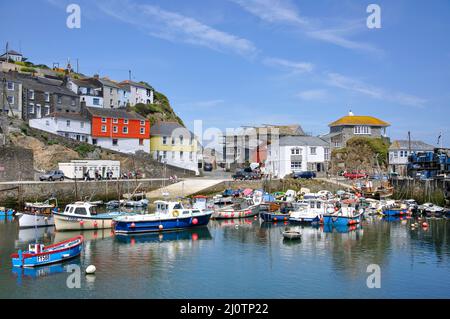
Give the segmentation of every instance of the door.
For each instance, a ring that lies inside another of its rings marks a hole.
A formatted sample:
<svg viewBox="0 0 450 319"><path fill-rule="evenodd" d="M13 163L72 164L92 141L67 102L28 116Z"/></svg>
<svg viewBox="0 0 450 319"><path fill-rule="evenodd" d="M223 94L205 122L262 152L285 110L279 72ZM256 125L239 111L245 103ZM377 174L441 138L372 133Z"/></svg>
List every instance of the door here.
<svg viewBox="0 0 450 319"><path fill-rule="evenodd" d="M41 118L42 116L41 111L41 107L40 105L36 105L36 118Z"/></svg>

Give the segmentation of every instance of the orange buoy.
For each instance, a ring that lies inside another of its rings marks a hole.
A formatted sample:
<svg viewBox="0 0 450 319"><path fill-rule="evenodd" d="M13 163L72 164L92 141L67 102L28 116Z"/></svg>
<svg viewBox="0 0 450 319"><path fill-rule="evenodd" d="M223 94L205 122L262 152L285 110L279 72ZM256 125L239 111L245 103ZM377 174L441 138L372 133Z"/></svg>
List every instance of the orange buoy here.
<svg viewBox="0 0 450 319"><path fill-rule="evenodd" d="M82 220L79 222L82 227L84 225L84 221Z"/></svg>
<svg viewBox="0 0 450 319"><path fill-rule="evenodd" d="M198 220L199 219L195 218L192 220L192 224L197 225L198 224Z"/></svg>
<svg viewBox="0 0 450 319"><path fill-rule="evenodd" d="M427 228L429 226L428 223L424 222L422 223L422 227Z"/></svg>
<svg viewBox="0 0 450 319"><path fill-rule="evenodd" d="M277 221L277 217L274 217L274 221Z"/></svg>

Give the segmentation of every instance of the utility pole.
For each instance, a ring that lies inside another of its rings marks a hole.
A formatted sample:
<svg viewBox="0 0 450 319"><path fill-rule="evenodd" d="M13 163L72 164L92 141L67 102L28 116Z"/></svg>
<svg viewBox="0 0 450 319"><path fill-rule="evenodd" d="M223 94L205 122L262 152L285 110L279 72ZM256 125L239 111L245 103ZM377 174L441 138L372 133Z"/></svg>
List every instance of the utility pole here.
<svg viewBox="0 0 450 319"><path fill-rule="evenodd" d="M129 71L129 81L131 81L132 76L132 72L130 69Z"/></svg>
<svg viewBox="0 0 450 319"><path fill-rule="evenodd" d="M409 155L411 155L411 133L412 132L408 131L408 145Z"/></svg>

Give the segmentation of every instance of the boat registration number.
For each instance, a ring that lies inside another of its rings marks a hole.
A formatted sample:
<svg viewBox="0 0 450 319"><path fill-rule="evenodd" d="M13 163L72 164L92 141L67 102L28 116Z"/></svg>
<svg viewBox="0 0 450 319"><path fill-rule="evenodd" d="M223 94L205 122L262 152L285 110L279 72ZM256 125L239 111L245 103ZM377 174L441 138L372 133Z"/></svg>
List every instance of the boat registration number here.
<svg viewBox="0 0 450 319"><path fill-rule="evenodd" d="M40 262L45 262L49 261L49 255L39 255L41 256L37 256L37 261Z"/></svg>

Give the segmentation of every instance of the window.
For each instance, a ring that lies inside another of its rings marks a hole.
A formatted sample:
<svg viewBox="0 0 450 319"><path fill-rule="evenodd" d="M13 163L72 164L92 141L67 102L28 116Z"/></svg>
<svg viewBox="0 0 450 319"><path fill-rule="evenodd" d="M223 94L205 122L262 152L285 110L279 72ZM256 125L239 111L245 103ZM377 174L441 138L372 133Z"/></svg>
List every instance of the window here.
<svg viewBox="0 0 450 319"><path fill-rule="evenodd" d="M100 103L100 99L98 98L94 98L93 101L93 105L99 105Z"/></svg>
<svg viewBox="0 0 450 319"><path fill-rule="evenodd" d="M141 120L140 123L141 126L145 126L145 120Z"/></svg>
<svg viewBox="0 0 450 319"><path fill-rule="evenodd" d="M140 134L145 134L145 128L141 127L140 130Z"/></svg>
<svg viewBox="0 0 450 319"><path fill-rule="evenodd" d="M300 170L302 167L302 162L298 161L295 161L291 162L291 169L294 170Z"/></svg>
<svg viewBox="0 0 450 319"><path fill-rule="evenodd" d="M180 160L183 161L184 156L184 152L182 151L180 151Z"/></svg>
<svg viewBox="0 0 450 319"><path fill-rule="evenodd" d="M175 145L175 138L172 138L171 144L174 145Z"/></svg>
<svg viewBox="0 0 450 319"><path fill-rule="evenodd" d="M66 126L69 127L70 127L70 120L67 120L66 122Z"/></svg>
<svg viewBox="0 0 450 319"><path fill-rule="evenodd" d="M172 160L176 159L175 158L175 152L172 152Z"/></svg>
<svg viewBox="0 0 450 319"><path fill-rule="evenodd" d="M107 121L107 119L106 118L102 118L101 121L102 123L106 123Z"/></svg>
<svg viewBox="0 0 450 319"><path fill-rule="evenodd" d="M7 100L9 104L13 105L14 103L14 96L7 96Z"/></svg>
<svg viewBox="0 0 450 319"><path fill-rule="evenodd" d="M144 145L144 139L139 139L139 145L142 146Z"/></svg>
<svg viewBox="0 0 450 319"><path fill-rule="evenodd" d="M63 96L59 95L57 97L57 102L58 104L62 104L62 97Z"/></svg>
<svg viewBox="0 0 450 319"><path fill-rule="evenodd" d="M113 118L113 123L116 124L118 123L118 119L117 118Z"/></svg>
<svg viewBox="0 0 450 319"><path fill-rule="evenodd" d="M189 160L192 161L193 159L193 152L190 152L189 155Z"/></svg>
<svg viewBox="0 0 450 319"><path fill-rule="evenodd" d="M35 95L34 94L34 90L29 90L29 93L28 98L31 100L33 100Z"/></svg>
<svg viewBox="0 0 450 319"><path fill-rule="evenodd" d="M84 124L86 124L84 122L80 122L80 128L84 128Z"/></svg>
<svg viewBox="0 0 450 319"><path fill-rule="evenodd" d="M180 143L182 146L184 138L181 134L179 137Z"/></svg>
<svg viewBox="0 0 450 319"><path fill-rule="evenodd" d="M84 208L78 207L80 208L76 208L74 214L79 215L87 215L86 209Z"/></svg>
<svg viewBox="0 0 450 319"><path fill-rule="evenodd" d="M118 127L117 126L113 126L113 133L118 133Z"/></svg>
<svg viewBox="0 0 450 319"><path fill-rule="evenodd" d="M129 123L128 119L125 119L123 120L124 124L128 124Z"/></svg>
<svg viewBox="0 0 450 319"><path fill-rule="evenodd" d="M44 92L45 102L50 102L50 93L49 92L45 92L45 94Z"/></svg>
<svg viewBox="0 0 450 319"><path fill-rule="evenodd" d="M317 154L316 151L317 153L316 147L310 147L310 154L312 155L316 155Z"/></svg>
<svg viewBox="0 0 450 319"><path fill-rule="evenodd" d="M128 127L123 127L122 133L124 134L128 134Z"/></svg>
<svg viewBox="0 0 450 319"><path fill-rule="evenodd" d="M300 148L294 148L292 149L291 150L291 155L299 155L303 152L302 151Z"/></svg>
<svg viewBox="0 0 450 319"><path fill-rule="evenodd" d="M92 139L92 143L93 145L97 145L97 139Z"/></svg>
<svg viewBox="0 0 450 319"><path fill-rule="evenodd" d="M45 115L49 115L50 113L50 106L48 105L47 104L44 108L44 113Z"/></svg>
<svg viewBox="0 0 450 319"><path fill-rule="evenodd" d="M29 106L28 110L29 114L34 114L34 109L35 111L34 106L34 104L29 104Z"/></svg>
<svg viewBox="0 0 450 319"><path fill-rule="evenodd" d="M110 99L110 106L113 107L113 99Z"/></svg>
<svg viewBox="0 0 450 319"><path fill-rule="evenodd" d="M114 139L113 138L112 143L113 146L117 146L118 144L118 139Z"/></svg>
<svg viewBox="0 0 450 319"><path fill-rule="evenodd" d="M330 157L329 156L329 148L325 148L324 151L324 157L325 161L329 161Z"/></svg>
<svg viewBox="0 0 450 319"><path fill-rule="evenodd" d="M49 126L50 125L49 120L46 120L46 126Z"/></svg>
<svg viewBox="0 0 450 319"><path fill-rule="evenodd" d="M7 84L7 89L10 90L14 90L14 82L12 82L8 81Z"/></svg>
<svg viewBox="0 0 450 319"><path fill-rule="evenodd" d="M71 100L71 105L74 106L76 105L76 100L77 99L73 98Z"/></svg>
<svg viewBox="0 0 450 319"><path fill-rule="evenodd" d="M163 136L162 139L162 143L163 145L167 145L167 141L168 137L167 136Z"/></svg>
<svg viewBox="0 0 450 319"><path fill-rule="evenodd" d="M103 133L107 132L107 128L106 125L102 125L101 130Z"/></svg>
<svg viewBox="0 0 450 319"><path fill-rule="evenodd" d="M371 128L368 126L355 126L354 129L354 134L363 135L367 135L371 134Z"/></svg>
<svg viewBox="0 0 450 319"><path fill-rule="evenodd" d="M163 153L162 158L165 159L167 158L167 151L163 151Z"/></svg>

